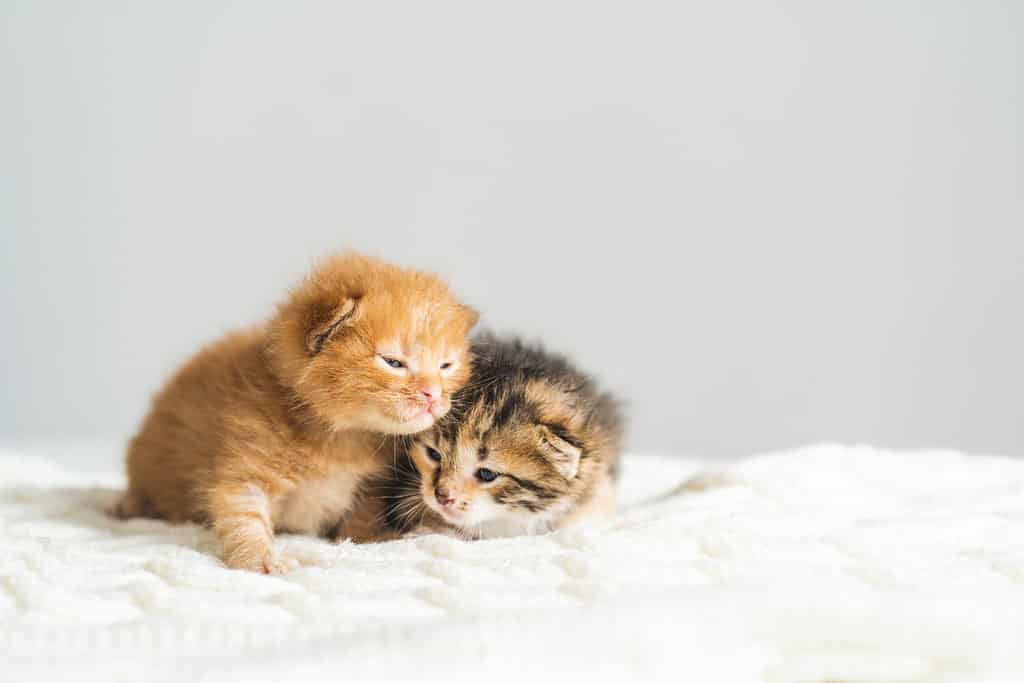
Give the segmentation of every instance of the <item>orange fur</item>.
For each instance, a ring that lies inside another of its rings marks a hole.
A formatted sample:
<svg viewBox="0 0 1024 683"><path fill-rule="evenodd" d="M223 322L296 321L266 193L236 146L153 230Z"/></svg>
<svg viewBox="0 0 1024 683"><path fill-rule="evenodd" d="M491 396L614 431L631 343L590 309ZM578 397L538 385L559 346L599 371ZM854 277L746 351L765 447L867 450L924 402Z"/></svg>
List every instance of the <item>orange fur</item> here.
<svg viewBox="0 0 1024 683"><path fill-rule="evenodd" d="M210 525L220 538L228 566L273 573L289 568L272 553L274 530L322 534L347 512L360 481L387 466L387 458L378 453L384 434L412 434L428 428L450 408L450 394L464 384L469 375L468 333L477 320L476 312L455 300L443 282L431 275L382 263L359 255L345 254L326 260L300 284L267 324L231 334L203 349L179 370L159 393L127 453L129 488L112 512L120 516L157 516L173 521L195 521ZM405 363L403 368L392 368L387 361Z"/></svg>

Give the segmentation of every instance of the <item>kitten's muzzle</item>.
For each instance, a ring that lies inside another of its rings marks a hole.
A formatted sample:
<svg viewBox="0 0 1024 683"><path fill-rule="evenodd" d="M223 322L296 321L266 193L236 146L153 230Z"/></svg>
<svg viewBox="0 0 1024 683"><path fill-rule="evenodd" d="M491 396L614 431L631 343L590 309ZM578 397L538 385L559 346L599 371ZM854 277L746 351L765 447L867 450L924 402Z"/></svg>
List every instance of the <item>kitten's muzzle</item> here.
<svg viewBox="0 0 1024 683"><path fill-rule="evenodd" d="M442 387L438 384L430 384L420 386L418 399L419 399L424 410L432 416L437 417L446 410Z"/></svg>
<svg viewBox="0 0 1024 683"><path fill-rule="evenodd" d="M420 391L421 396L425 399L428 404L432 404L440 400L442 393L442 389L440 385L436 384L422 385Z"/></svg>
<svg viewBox="0 0 1024 683"><path fill-rule="evenodd" d="M453 507L456 501L455 495L446 487L440 485L435 488L435 497L438 503L443 507Z"/></svg>

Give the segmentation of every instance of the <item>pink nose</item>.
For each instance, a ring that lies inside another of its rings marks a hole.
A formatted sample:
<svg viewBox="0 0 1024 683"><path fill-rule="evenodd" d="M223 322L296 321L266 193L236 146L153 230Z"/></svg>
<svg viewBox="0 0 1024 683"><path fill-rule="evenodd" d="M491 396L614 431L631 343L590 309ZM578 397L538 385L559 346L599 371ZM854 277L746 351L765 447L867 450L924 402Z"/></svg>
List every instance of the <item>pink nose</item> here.
<svg viewBox="0 0 1024 683"><path fill-rule="evenodd" d="M455 503L455 499L447 489L441 488L440 487L435 490L435 495L439 504L446 507L453 505Z"/></svg>
<svg viewBox="0 0 1024 683"><path fill-rule="evenodd" d="M433 404L439 400L441 395L441 388L436 385L421 387L421 393L429 404Z"/></svg>

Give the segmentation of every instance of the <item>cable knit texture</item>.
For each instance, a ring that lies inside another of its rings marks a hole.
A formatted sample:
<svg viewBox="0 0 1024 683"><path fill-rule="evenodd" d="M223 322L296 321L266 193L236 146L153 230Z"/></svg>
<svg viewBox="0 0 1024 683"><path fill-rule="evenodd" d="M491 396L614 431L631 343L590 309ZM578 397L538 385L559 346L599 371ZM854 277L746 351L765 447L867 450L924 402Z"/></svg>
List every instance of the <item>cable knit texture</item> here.
<svg viewBox="0 0 1024 683"><path fill-rule="evenodd" d="M556 674L593 674L597 679L892 682L1019 681L1024 671L1024 461L944 452L893 452L863 447L818 446L752 458L721 469L700 469L695 461L661 456L630 456L624 467L625 509L610 523L566 530L543 536L468 542L435 535L365 546L288 535L277 539L278 552L301 563L299 570L279 578L225 569L211 533L194 525L171 526L154 520L114 521L103 514L122 478L74 474L42 461L0 453L0 646L7 680L272 680L337 681L377 675L389 680L545 680Z"/></svg>

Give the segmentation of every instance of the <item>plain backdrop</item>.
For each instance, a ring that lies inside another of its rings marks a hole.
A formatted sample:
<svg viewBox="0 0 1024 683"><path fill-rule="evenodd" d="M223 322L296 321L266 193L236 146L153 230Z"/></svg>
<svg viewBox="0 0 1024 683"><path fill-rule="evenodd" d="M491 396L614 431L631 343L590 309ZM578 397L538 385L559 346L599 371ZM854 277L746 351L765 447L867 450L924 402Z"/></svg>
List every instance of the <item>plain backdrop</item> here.
<svg viewBox="0 0 1024 683"><path fill-rule="evenodd" d="M260 320L317 255L346 246L438 271L499 330L519 332L570 354L628 400L632 448L726 457L822 440L1024 454L1024 275L1024 202L1021 183L1024 3L1008 1L723 2L52 2L0 3L1 435L5 438L125 439L165 376L201 344L232 328Z"/></svg>

